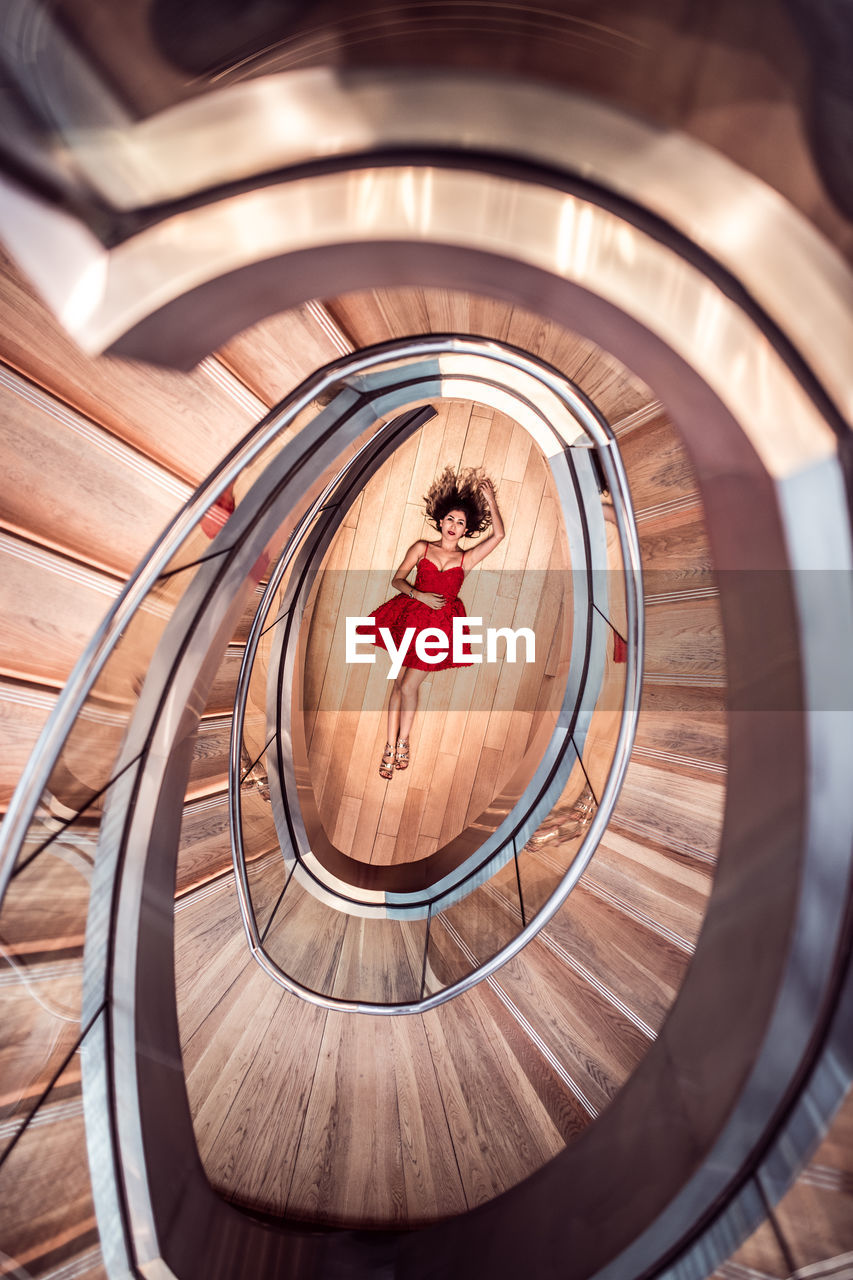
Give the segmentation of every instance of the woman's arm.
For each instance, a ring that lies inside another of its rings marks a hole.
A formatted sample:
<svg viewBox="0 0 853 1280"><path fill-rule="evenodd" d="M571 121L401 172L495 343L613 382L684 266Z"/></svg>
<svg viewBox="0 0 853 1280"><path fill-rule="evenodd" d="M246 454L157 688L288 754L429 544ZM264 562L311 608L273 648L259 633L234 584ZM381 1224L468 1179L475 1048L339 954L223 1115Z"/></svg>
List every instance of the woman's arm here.
<svg viewBox="0 0 853 1280"><path fill-rule="evenodd" d="M397 569L390 583L393 589L435 609L440 609L445 603L445 597L441 596L436 593L416 591L408 581L408 576L411 571L426 552L427 542L420 540L411 546L407 552L405 557Z"/></svg>
<svg viewBox="0 0 853 1280"><path fill-rule="evenodd" d="M465 551L462 564L466 572L480 562L493 551L505 537L505 532L494 489L490 481L484 479L480 484L480 489L489 508L492 522L492 532L490 536L470 549Z"/></svg>

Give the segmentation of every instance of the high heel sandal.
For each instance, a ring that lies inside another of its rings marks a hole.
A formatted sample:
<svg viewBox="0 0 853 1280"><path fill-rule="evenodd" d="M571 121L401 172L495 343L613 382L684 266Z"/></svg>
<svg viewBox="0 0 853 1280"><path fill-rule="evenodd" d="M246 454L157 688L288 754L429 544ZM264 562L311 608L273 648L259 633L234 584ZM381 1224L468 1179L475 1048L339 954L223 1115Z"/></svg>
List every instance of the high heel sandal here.
<svg viewBox="0 0 853 1280"><path fill-rule="evenodd" d="M406 769L409 764L409 740L398 739L395 752L395 768L401 771Z"/></svg>
<svg viewBox="0 0 853 1280"><path fill-rule="evenodd" d="M379 768L379 773L382 778L387 781L393 778L395 759L395 753L393 745L386 742L386 745Z"/></svg>

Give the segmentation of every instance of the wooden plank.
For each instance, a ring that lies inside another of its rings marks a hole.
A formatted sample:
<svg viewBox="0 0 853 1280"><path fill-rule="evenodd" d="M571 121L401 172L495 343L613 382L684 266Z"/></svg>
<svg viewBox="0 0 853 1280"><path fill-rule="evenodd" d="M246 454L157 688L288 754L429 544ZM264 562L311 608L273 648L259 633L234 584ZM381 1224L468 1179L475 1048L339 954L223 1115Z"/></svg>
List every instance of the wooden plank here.
<svg viewBox="0 0 853 1280"><path fill-rule="evenodd" d="M269 405L277 404L312 373L342 356L339 347L323 329L315 315L306 304L265 318L229 340L217 353L219 359L259 397Z"/></svg>
<svg viewBox="0 0 853 1280"><path fill-rule="evenodd" d="M403 1169L403 1151L394 1067L392 1019L366 1016L356 1018L331 1011L327 1017L287 1203L288 1216L325 1224L354 1223L370 1227L406 1222L406 1184Z"/></svg>
<svg viewBox="0 0 853 1280"><path fill-rule="evenodd" d="M663 674L680 674L718 677L721 682L725 679L726 663L719 604L718 599L681 600L677 598L647 606L645 634L646 652L646 671Z"/></svg>
<svg viewBox="0 0 853 1280"><path fill-rule="evenodd" d="M677 430L662 411L658 417L620 438L619 444L625 468L630 478L631 490L635 511L640 513L663 502L679 499L697 490L695 473Z"/></svg>
<svg viewBox="0 0 853 1280"><path fill-rule="evenodd" d="M109 356L87 357L65 332L0 249L0 359L110 433L195 486L262 415L247 398L227 389L212 375L211 362L204 362L188 374Z"/></svg>
<svg viewBox="0 0 853 1280"><path fill-rule="evenodd" d="M501 970L500 984L529 1026L547 1045L591 1105L601 1112L647 1052L649 1040L622 1010L605 998L597 987L581 973L568 967L562 958L535 940L529 946L523 964L513 960Z"/></svg>
<svg viewBox="0 0 853 1280"><path fill-rule="evenodd" d="M408 1223L426 1222L464 1211L468 1206L454 1153L453 1141L449 1130L423 1021L420 1017L391 1018L391 1043L400 1127L407 1217Z"/></svg>
<svg viewBox="0 0 853 1280"><path fill-rule="evenodd" d="M261 1027L266 1030L275 1017L283 996L281 988L271 982L258 966L252 965L257 972L249 980L249 991L253 1016L247 1020L245 1003L231 1007L203 1056L195 1067L191 1094L196 1104L193 1114L193 1123L200 1154L205 1161L208 1174L214 1182L226 1178L230 1160L233 1165L234 1155L233 1146L224 1153L217 1140L238 1097L265 1036L259 1032Z"/></svg>
<svg viewBox="0 0 853 1280"><path fill-rule="evenodd" d="M724 704L724 695L720 690L677 684L652 684L647 682L644 687L634 751L636 760L647 763L657 763L671 772L724 777L727 752L727 717Z"/></svg>
<svg viewBox="0 0 853 1280"><path fill-rule="evenodd" d="M0 1167L0 1198L4 1263L14 1261L17 1274L44 1275L68 1265L97 1246L98 1235L91 1193L82 1105L75 1106L73 1097L68 1097L65 1078L61 1076L56 1092L50 1092L41 1114L42 1124L30 1127ZM53 1099L65 1102L64 1106L54 1105ZM62 1187L62 1195L55 1194L57 1186Z"/></svg>
<svg viewBox="0 0 853 1280"><path fill-rule="evenodd" d="M15 787L46 720L56 703L57 693L51 689L0 678L0 736L3 742L3 751L0 757L0 811L5 812Z"/></svg>
<svg viewBox="0 0 853 1280"><path fill-rule="evenodd" d="M752 1280L791 1280L791 1269L780 1247L778 1239L771 1223L765 1220L757 1229L731 1256L725 1266L713 1272L709 1280L730 1280L734 1277ZM822 1253L821 1262L825 1259Z"/></svg>
<svg viewBox="0 0 853 1280"><path fill-rule="evenodd" d="M195 739L187 794L190 799L199 798L207 792L221 790L228 783L229 754L231 723L230 717L224 716L201 719Z"/></svg>
<svg viewBox="0 0 853 1280"><path fill-rule="evenodd" d="M191 488L101 428L77 414L20 378L0 370L0 462L6 479L0 509L0 523L7 530L111 573L126 577L145 554L163 527L190 495Z"/></svg>
<svg viewBox="0 0 853 1280"><path fill-rule="evenodd" d="M649 593L697 584L711 584L713 563L704 522L699 511L695 510L687 513L680 511L665 513L654 520L645 521L638 526L639 541L644 570L644 588Z"/></svg>
<svg viewBox="0 0 853 1280"><path fill-rule="evenodd" d="M264 1023L262 1036L255 1031L255 1050L205 1161L207 1172L217 1190L266 1206L270 1213L284 1214L303 1122L313 1084L313 1069L321 1045L327 1014L323 1011L279 989L278 1002ZM258 977L252 1005L269 1004L269 979L253 964ZM236 1064L227 1063L230 1072Z"/></svg>
<svg viewBox="0 0 853 1280"><path fill-rule="evenodd" d="M231 844L227 793L221 792L187 802L184 808L176 882L176 892L182 894L231 869ZM278 847L278 840L269 803L257 790L243 791L241 798L242 827L246 858L253 859Z"/></svg>
<svg viewBox="0 0 853 1280"><path fill-rule="evenodd" d="M605 901L587 890L582 880L543 932L543 940L557 945L573 962L581 965L638 1016L654 1031L658 1031L681 985L690 957L684 950L621 911L614 903Z"/></svg>
<svg viewBox="0 0 853 1280"><path fill-rule="evenodd" d="M212 683L205 709L205 714L227 714L233 711L240 668L245 651L245 645L240 643L230 643L227 647Z"/></svg>
<svg viewBox="0 0 853 1280"><path fill-rule="evenodd" d="M0 607L4 620L0 650L0 673L14 678L61 685L67 678L74 664L121 588L121 579L89 568L21 538L0 532Z"/></svg>
<svg viewBox="0 0 853 1280"><path fill-rule="evenodd" d="M73 1047L78 1035L82 980L82 943L76 959L22 964L18 955L18 975L14 975L6 959L0 968L3 985L3 1036L0 1042L0 1119L7 1121L16 1118L21 1125ZM75 1056L63 1076L63 1090L54 1092L55 1097L73 1096L80 1085L80 1058ZM7 1132L0 1140L0 1158L14 1134Z"/></svg>
<svg viewBox="0 0 853 1280"><path fill-rule="evenodd" d="M403 921L392 919L375 919L347 916L339 960L335 976L333 993L339 998L380 1003L409 1002L419 999L421 979L421 959L426 939L426 926L424 921Z"/></svg>
<svg viewBox="0 0 853 1280"><path fill-rule="evenodd" d="M212 893L192 896L176 903L175 920L176 993L181 1042L188 1054L188 1064L194 1065L195 1057L214 1030L216 1022L209 1023L199 1042L192 1041L198 1030L218 1007L251 960L242 931L239 908L233 886L224 883Z"/></svg>
<svg viewBox="0 0 853 1280"><path fill-rule="evenodd" d="M637 834L661 848L699 857L711 865L716 856L722 829L725 797L725 789L722 781L713 777L671 775L666 769L631 760L610 824L620 830Z"/></svg>
<svg viewBox="0 0 853 1280"><path fill-rule="evenodd" d="M609 828L585 874L593 887L599 886L622 902L629 903L637 910L690 944L694 944L702 922L711 886L710 869L702 865L689 863L687 858L669 855L635 837L630 838Z"/></svg>
<svg viewBox="0 0 853 1280"><path fill-rule="evenodd" d="M436 1068L467 1204L480 1205L522 1179L561 1149L564 1143L550 1115L508 1045L483 987L424 1015L424 1023Z"/></svg>

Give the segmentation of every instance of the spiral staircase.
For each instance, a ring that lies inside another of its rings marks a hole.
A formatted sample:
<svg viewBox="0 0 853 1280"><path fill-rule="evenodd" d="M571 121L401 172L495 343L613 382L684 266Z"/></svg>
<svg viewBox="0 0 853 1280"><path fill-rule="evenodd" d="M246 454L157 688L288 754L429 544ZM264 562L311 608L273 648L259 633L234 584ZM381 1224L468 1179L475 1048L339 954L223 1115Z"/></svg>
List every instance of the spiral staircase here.
<svg viewBox="0 0 853 1280"><path fill-rule="evenodd" d="M628 479L643 562L645 634L642 704L629 767L604 835L572 893L520 954L448 1003L400 1017L320 1007L273 983L248 950L234 885L228 785L232 715L244 652L270 570L255 573L193 706L185 782L168 796L177 842L173 905L145 904L160 928L133 983L170 977L176 1009L139 1001L136 1066L104 1049L106 1017L123 1018L122 930L133 925L117 905L103 1001L92 1003L98 847L116 750L148 680L147 662L175 607L167 589L125 637L121 681L101 680L49 781L37 841L19 848L3 902L3 1107L0 1147L0 1274L63 1278L129 1274L493 1274L764 1277L853 1275L849 1081L848 819L840 806L847 741L844 681L849 505L839 490L850 438L830 434L844 400L826 317L820 349L802 346L811 315L760 328L785 299L761 293L762 275L727 275L722 290L762 333L745 370L714 300L703 300L704 374L732 390L721 413L678 349L680 278L669 277L649 305L674 309L669 351L660 332L628 362L614 295L584 311L597 286L575 256L568 304L549 295L541 263L516 276L498 236L474 267L415 229L427 206L402 162L411 118L386 140L384 165L342 207L354 224L398 182L412 253L381 255L387 227L364 234L355 258L304 244L239 262L212 236L225 264L164 294L156 243L148 276L113 260L119 292L136 279L142 301L102 314L66 306L66 334L11 256L2 258L3 574L4 807L89 637L157 536L247 432L319 369L378 344L430 334L477 335L532 354L573 381L612 428ZM339 926L295 883L282 922L306 942L306 971L343 980L364 962L365 923L338 912ZM444 923L436 944L448 968L526 922L510 864L481 886L479 912ZM8 158L8 243L42 291L69 223L40 227L34 174ZM163 74L153 101L128 55L127 33L85 27L83 6L69 5L65 17L83 60L124 72L141 118L192 96ZM799 183L723 128L710 140L777 186L844 249L850 234L802 157ZM243 770L241 796L254 890L271 898L280 890L280 852L263 770ZM505 60L513 38L519 68L562 83L541 11L520 9L480 29ZM589 66L600 81L633 41L695 42L710 76L726 27L696 33L653 7ZM154 1116L141 1144L162 1239L145 1235L130 1170L115 1171L130 1120L114 1098L129 1087ZM411 43L452 29L463 51L466 6L449 7L437 29L422 6L401 6L384 56L445 60ZM538 907L566 870L544 823L525 848L528 901ZM791 599L797 536L807 518L840 551ZM654 119L714 135L710 117L653 110L639 85L630 104ZM449 128L442 118L430 153L419 136L409 158L441 169ZM603 29L567 6L550 32L583 26L586 54ZM117 222L119 252L168 222L149 213L148 226ZM755 448L738 455L731 406L740 394ZM593 217L580 212L571 250L595 259ZM345 13L326 23L356 65L362 57ZM177 584L219 531L202 525L195 553L169 567ZM180 1169L152 1148L171 1130L185 1138ZM157 1062L158 1018L169 1026L181 1058ZM762 439L755 422L784 406L785 430ZM79 162L90 178L109 151L99 136ZM248 175L229 174L222 202L252 194ZM688 253L720 260L724 249L696 233ZM651 179L640 195L648 224L660 219ZM796 57L779 32L775 64L789 70ZM285 44L259 70L287 74ZM829 695L797 685L826 671ZM204 120L176 116L170 127L204 130ZM510 147L486 185L519 160ZM318 170L319 212L334 193ZM772 126L790 142L791 120L780 112ZM92 226L93 205L64 204ZM813 307L827 296L817 261Z"/></svg>

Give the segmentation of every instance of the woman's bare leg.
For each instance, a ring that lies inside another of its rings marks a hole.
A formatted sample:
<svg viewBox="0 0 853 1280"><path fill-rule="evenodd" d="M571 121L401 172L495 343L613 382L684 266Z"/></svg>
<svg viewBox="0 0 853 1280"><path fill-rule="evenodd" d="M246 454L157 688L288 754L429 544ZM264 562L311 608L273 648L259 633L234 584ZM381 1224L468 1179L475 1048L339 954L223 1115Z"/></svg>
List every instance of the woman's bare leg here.
<svg viewBox="0 0 853 1280"><path fill-rule="evenodd" d="M418 703L419 688L429 672L410 668L403 673L400 685L400 706L398 736L404 743L408 741Z"/></svg>
<svg viewBox="0 0 853 1280"><path fill-rule="evenodd" d="M396 678L393 684L389 698L387 724L387 742L393 746L395 745L399 734L400 724L401 696L401 686L406 673L405 668Z"/></svg>

